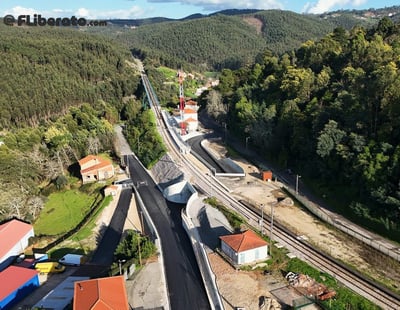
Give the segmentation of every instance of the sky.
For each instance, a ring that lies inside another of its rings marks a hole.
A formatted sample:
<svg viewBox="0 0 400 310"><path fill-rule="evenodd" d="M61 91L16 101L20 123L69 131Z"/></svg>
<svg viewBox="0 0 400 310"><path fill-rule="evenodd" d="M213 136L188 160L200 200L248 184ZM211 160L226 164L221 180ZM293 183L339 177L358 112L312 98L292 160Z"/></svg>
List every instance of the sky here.
<svg viewBox="0 0 400 310"><path fill-rule="evenodd" d="M400 5L398 0L286 0L179 0L168 0L164 1L158 0L69 0L65 1L43 0L0 0L0 16L4 16L10 14L14 16L40 14L44 17L69 17L73 16L91 19L136 19L154 17L164 17L177 19L185 17L196 13L207 14L226 9L278 9L287 10L299 13L322 13L342 9L361 9L389 7L395 5Z"/></svg>

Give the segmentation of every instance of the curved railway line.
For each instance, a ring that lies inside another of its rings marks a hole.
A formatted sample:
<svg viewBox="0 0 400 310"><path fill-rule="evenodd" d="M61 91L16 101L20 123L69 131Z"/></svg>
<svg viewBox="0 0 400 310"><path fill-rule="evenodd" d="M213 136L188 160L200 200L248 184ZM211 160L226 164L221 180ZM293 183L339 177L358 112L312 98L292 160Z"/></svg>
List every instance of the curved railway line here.
<svg viewBox="0 0 400 310"><path fill-rule="evenodd" d="M293 233L278 223L274 223L273 230L273 240L280 243L301 258L317 268L329 274L342 284L368 299L383 309L400 309L400 296L360 274L360 273L349 268L340 262L328 256L312 246L305 241L300 239ZM193 165L189 159L178 151L175 143L170 135L168 130L169 124L167 124L161 114L159 102L146 75L142 74L142 80L146 90L150 104L156 114L158 126L161 128L160 133L168 147L169 152L173 153L173 157L179 165L193 176L194 183L204 192L217 197L221 202L230 207L247 219L250 225L257 228L261 217L259 209L247 203L238 201L234 198L217 182L212 182L211 174L207 177ZM270 232L270 218L266 215L263 223L263 229Z"/></svg>

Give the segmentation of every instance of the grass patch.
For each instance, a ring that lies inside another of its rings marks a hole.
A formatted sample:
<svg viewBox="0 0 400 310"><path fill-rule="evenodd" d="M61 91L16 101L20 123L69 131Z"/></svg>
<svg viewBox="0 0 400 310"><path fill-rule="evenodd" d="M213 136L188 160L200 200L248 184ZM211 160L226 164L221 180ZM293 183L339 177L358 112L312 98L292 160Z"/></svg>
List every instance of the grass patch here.
<svg viewBox="0 0 400 310"><path fill-rule="evenodd" d="M232 158L239 158L241 157L238 152L228 145L226 146L227 152L226 156Z"/></svg>
<svg viewBox="0 0 400 310"><path fill-rule="evenodd" d="M159 67L157 67L157 71L163 74L163 75L167 81L171 81L176 82L178 81L177 76L177 71L173 69L167 67L161 66Z"/></svg>
<svg viewBox="0 0 400 310"><path fill-rule="evenodd" d="M88 212L94 200L93 196L84 193L78 190L70 190L68 191L57 192L50 194L50 195L38 219L34 224L34 230L36 235L56 235L64 233L70 230L76 226Z"/></svg>
<svg viewBox="0 0 400 310"><path fill-rule="evenodd" d="M94 214L93 214L91 218L76 234L72 236L72 239L79 241L83 240L87 238L92 234L93 230L96 226L96 219L97 221L99 215L104 209L104 208L108 206L113 199L113 197L111 196L107 196L102 200L101 204Z"/></svg>
<svg viewBox="0 0 400 310"><path fill-rule="evenodd" d="M337 282L335 278L326 273L318 271L318 270L310 266L306 263L296 258L287 261L285 272L290 272L301 273L309 276L316 280L316 281L325 285L330 289L334 289L337 293L336 297L330 300L324 301L318 301L323 307L325 309L339 310L352 309L363 309L376 310L381 309L363 297L355 293L349 289Z"/></svg>
<svg viewBox="0 0 400 310"><path fill-rule="evenodd" d="M215 79L218 78L219 72L208 71L204 73L204 76L207 78L211 78Z"/></svg>

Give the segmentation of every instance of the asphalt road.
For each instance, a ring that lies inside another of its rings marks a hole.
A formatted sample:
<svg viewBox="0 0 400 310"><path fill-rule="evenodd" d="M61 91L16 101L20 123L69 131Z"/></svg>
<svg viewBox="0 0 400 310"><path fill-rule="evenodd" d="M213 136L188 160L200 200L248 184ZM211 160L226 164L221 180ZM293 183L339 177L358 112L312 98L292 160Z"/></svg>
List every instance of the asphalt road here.
<svg viewBox="0 0 400 310"><path fill-rule="evenodd" d="M187 142L191 147L193 151L194 151L199 155L210 165L215 168L216 172L218 173L222 173L224 172L218 163L201 147L201 141L204 139L215 137L215 135L200 135L202 136L197 136L190 139Z"/></svg>
<svg viewBox="0 0 400 310"><path fill-rule="evenodd" d="M164 262L171 309L177 310L198 309L210 309L210 307L206 293L193 251L191 244L182 225L181 210L183 206L169 203L168 204L152 179L134 157L129 155L126 160L128 164L131 177L135 184L142 182L147 184L138 186L138 191L155 226L160 237L163 251Z"/></svg>
<svg viewBox="0 0 400 310"><path fill-rule="evenodd" d="M132 198L132 190L129 188L122 190L117 206L110 222L106 229L105 233L94 254L90 262L91 264L98 265L105 265L109 266L112 264L115 250L121 238L125 220L127 216L131 198Z"/></svg>

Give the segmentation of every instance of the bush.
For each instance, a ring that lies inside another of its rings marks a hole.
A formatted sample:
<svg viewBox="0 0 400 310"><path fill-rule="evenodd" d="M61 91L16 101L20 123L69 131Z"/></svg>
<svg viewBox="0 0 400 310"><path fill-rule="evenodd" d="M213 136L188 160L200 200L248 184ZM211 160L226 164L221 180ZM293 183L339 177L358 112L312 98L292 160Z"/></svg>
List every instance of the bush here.
<svg viewBox="0 0 400 310"><path fill-rule="evenodd" d="M68 179L63 175L59 175L54 181L54 183L57 189L60 190L65 188L68 184Z"/></svg>

